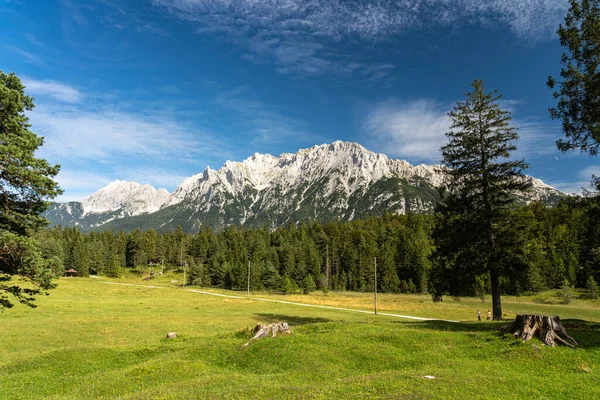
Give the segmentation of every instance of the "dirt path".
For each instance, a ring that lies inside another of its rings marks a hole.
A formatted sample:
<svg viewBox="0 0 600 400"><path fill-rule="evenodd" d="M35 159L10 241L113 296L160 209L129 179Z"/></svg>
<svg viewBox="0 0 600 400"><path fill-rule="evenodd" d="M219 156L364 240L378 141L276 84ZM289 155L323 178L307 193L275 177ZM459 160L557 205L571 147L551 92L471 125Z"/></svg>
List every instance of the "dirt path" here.
<svg viewBox="0 0 600 400"><path fill-rule="evenodd" d="M212 292L193 289L185 289L185 291L200 294L234 299L238 299L276 303L307 307L317 308L341 311L369 314L373 314L373 311L338 307L295 302L283 300L271 299L252 297L249 298L242 296L221 294ZM414 320L425 321L433 321L460 322L458 321L437 319L412 316L383 312L378 312L377 315ZM114 285L128 286L157 289L169 289L169 287L132 284L102 281L102 283Z"/></svg>

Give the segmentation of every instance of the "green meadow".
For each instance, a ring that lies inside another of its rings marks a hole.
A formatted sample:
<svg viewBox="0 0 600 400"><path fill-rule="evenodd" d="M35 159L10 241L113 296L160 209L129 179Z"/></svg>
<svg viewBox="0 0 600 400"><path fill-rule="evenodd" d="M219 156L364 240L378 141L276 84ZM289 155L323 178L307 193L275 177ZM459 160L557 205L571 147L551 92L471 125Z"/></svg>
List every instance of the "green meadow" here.
<svg viewBox="0 0 600 400"><path fill-rule="evenodd" d="M19 306L0 314L0 399L72 399L319 398L408 398L413 399L600 398L600 306L592 301L576 300L570 305L549 304L552 300L536 298L505 298L504 305L507 319L519 312L536 312L561 316L570 334L580 342L578 349L542 347L537 339L526 343L499 334L496 329L505 322L474 321L476 310L486 311L488 304L478 299L466 299L433 304L428 296L380 295L380 310L391 313L457 320L464 322L418 321L384 316L253 300L218 297L185 291L171 282L173 275L151 283L162 288L113 285L104 282L149 284L132 276L124 279L63 278L49 296L40 298L37 310ZM368 310L373 299L369 294L340 293L282 296L259 293L256 297ZM246 348L242 346L250 337L256 322L287 321L293 330L293 335L262 339ZM177 331L177 339L166 340L168 331Z"/></svg>

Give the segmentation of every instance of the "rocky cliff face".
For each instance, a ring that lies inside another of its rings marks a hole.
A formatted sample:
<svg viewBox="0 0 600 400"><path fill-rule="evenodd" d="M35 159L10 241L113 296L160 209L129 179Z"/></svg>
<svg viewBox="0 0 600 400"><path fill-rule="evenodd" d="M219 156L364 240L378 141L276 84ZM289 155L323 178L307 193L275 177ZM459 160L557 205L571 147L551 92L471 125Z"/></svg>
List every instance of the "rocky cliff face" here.
<svg viewBox="0 0 600 400"><path fill-rule="evenodd" d="M438 200L437 188L445 184L444 167L423 165L413 166L402 160L389 159L386 155L372 152L358 144L339 141L279 156L256 154L241 162L227 161L218 172L208 167L203 173L188 178L170 195L163 189L157 190L148 185L117 181L100 190L81 203L55 205L46 214L53 223L68 222L91 228L105 225L127 229L139 228L174 229L178 224L188 230L196 230L203 224L219 229L230 224L253 226L275 226L304 219L328 220L333 218L348 220L361 216L380 214L384 212L398 213L431 211ZM532 191L524 196L524 200L539 200L551 202L563 195L557 190L537 179L528 177L532 184ZM95 219L93 226L86 221Z"/></svg>

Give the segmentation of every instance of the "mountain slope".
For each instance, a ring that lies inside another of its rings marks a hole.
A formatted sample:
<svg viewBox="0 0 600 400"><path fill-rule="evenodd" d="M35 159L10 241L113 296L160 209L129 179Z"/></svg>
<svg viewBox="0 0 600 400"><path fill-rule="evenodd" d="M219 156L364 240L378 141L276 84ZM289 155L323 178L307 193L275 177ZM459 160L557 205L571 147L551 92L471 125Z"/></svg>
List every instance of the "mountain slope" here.
<svg viewBox="0 0 600 400"><path fill-rule="evenodd" d="M227 161L219 171L208 168L201 174L188 178L168 197L162 192L146 188L142 191L130 182L128 187L121 182L98 191L82 203L80 214L76 205L54 205L51 221L77 222L83 228L89 229L101 226L112 229L153 228L163 230L175 229L178 225L189 231L195 231L203 224L218 229L231 224L250 226L275 226L305 219L328 220L333 219L348 220L365 215L378 215L384 212L398 213L431 211L439 199L437 188L444 185L444 170L442 166L412 165L405 161L390 159L385 155L372 152L357 144L340 141L316 147L278 156L256 154L241 162ZM522 196L524 201L535 200L553 202L563 194L536 179L528 177L532 184L532 192ZM68 207L72 215L63 216ZM152 194L150 199L145 199L146 193ZM86 222L93 216L95 223ZM143 200L147 200L143 206L139 206Z"/></svg>
<svg viewBox="0 0 600 400"><path fill-rule="evenodd" d="M79 226L84 230L88 230L102 226L113 220L157 212L169 196L169 192L165 189L156 189L149 185L144 185L134 182L121 181L117 180L94 193L82 202L55 203L43 214L50 221L52 225Z"/></svg>

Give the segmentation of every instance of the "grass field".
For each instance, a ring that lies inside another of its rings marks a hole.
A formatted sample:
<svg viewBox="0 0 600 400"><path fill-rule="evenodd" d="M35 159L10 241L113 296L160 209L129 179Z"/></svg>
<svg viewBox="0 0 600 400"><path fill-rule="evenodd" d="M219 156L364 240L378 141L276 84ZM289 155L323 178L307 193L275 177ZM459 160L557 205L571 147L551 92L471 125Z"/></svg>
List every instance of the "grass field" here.
<svg viewBox="0 0 600 400"><path fill-rule="evenodd" d="M497 322L470 322L452 323L436 321L417 322L388 317L241 299L214 297L185 291L171 283L172 275L156 283L166 288L107 285L104 279L62 278L58 288L40 300L36 310L19 307L0 314L0 399L27 399L116 398L135 399L174 398L439 398L578 398L585 399L600 398L600 311L596 303L577 301L568 306L532 304L527 298L505 300L506 317L522 311L561 315L570 332L581 343L578 349L542 347L539 351L530 344L497 334ZM488 305L475 298L434 304L425 296L387 296L380 297L380 309L411 315L472 321L477 308L487 309ZM369 309L369 294L338 293L329 295L285 296L285 300ZM256 322L289 321L293 336L264 339L246 348L240 346L248 340L250 330ZM164 339L168 331L178 332L177 340ZM129 277L115 282L142 282L139 278ZM434 375L436 380L423 379L423 375Z"/></svg>

